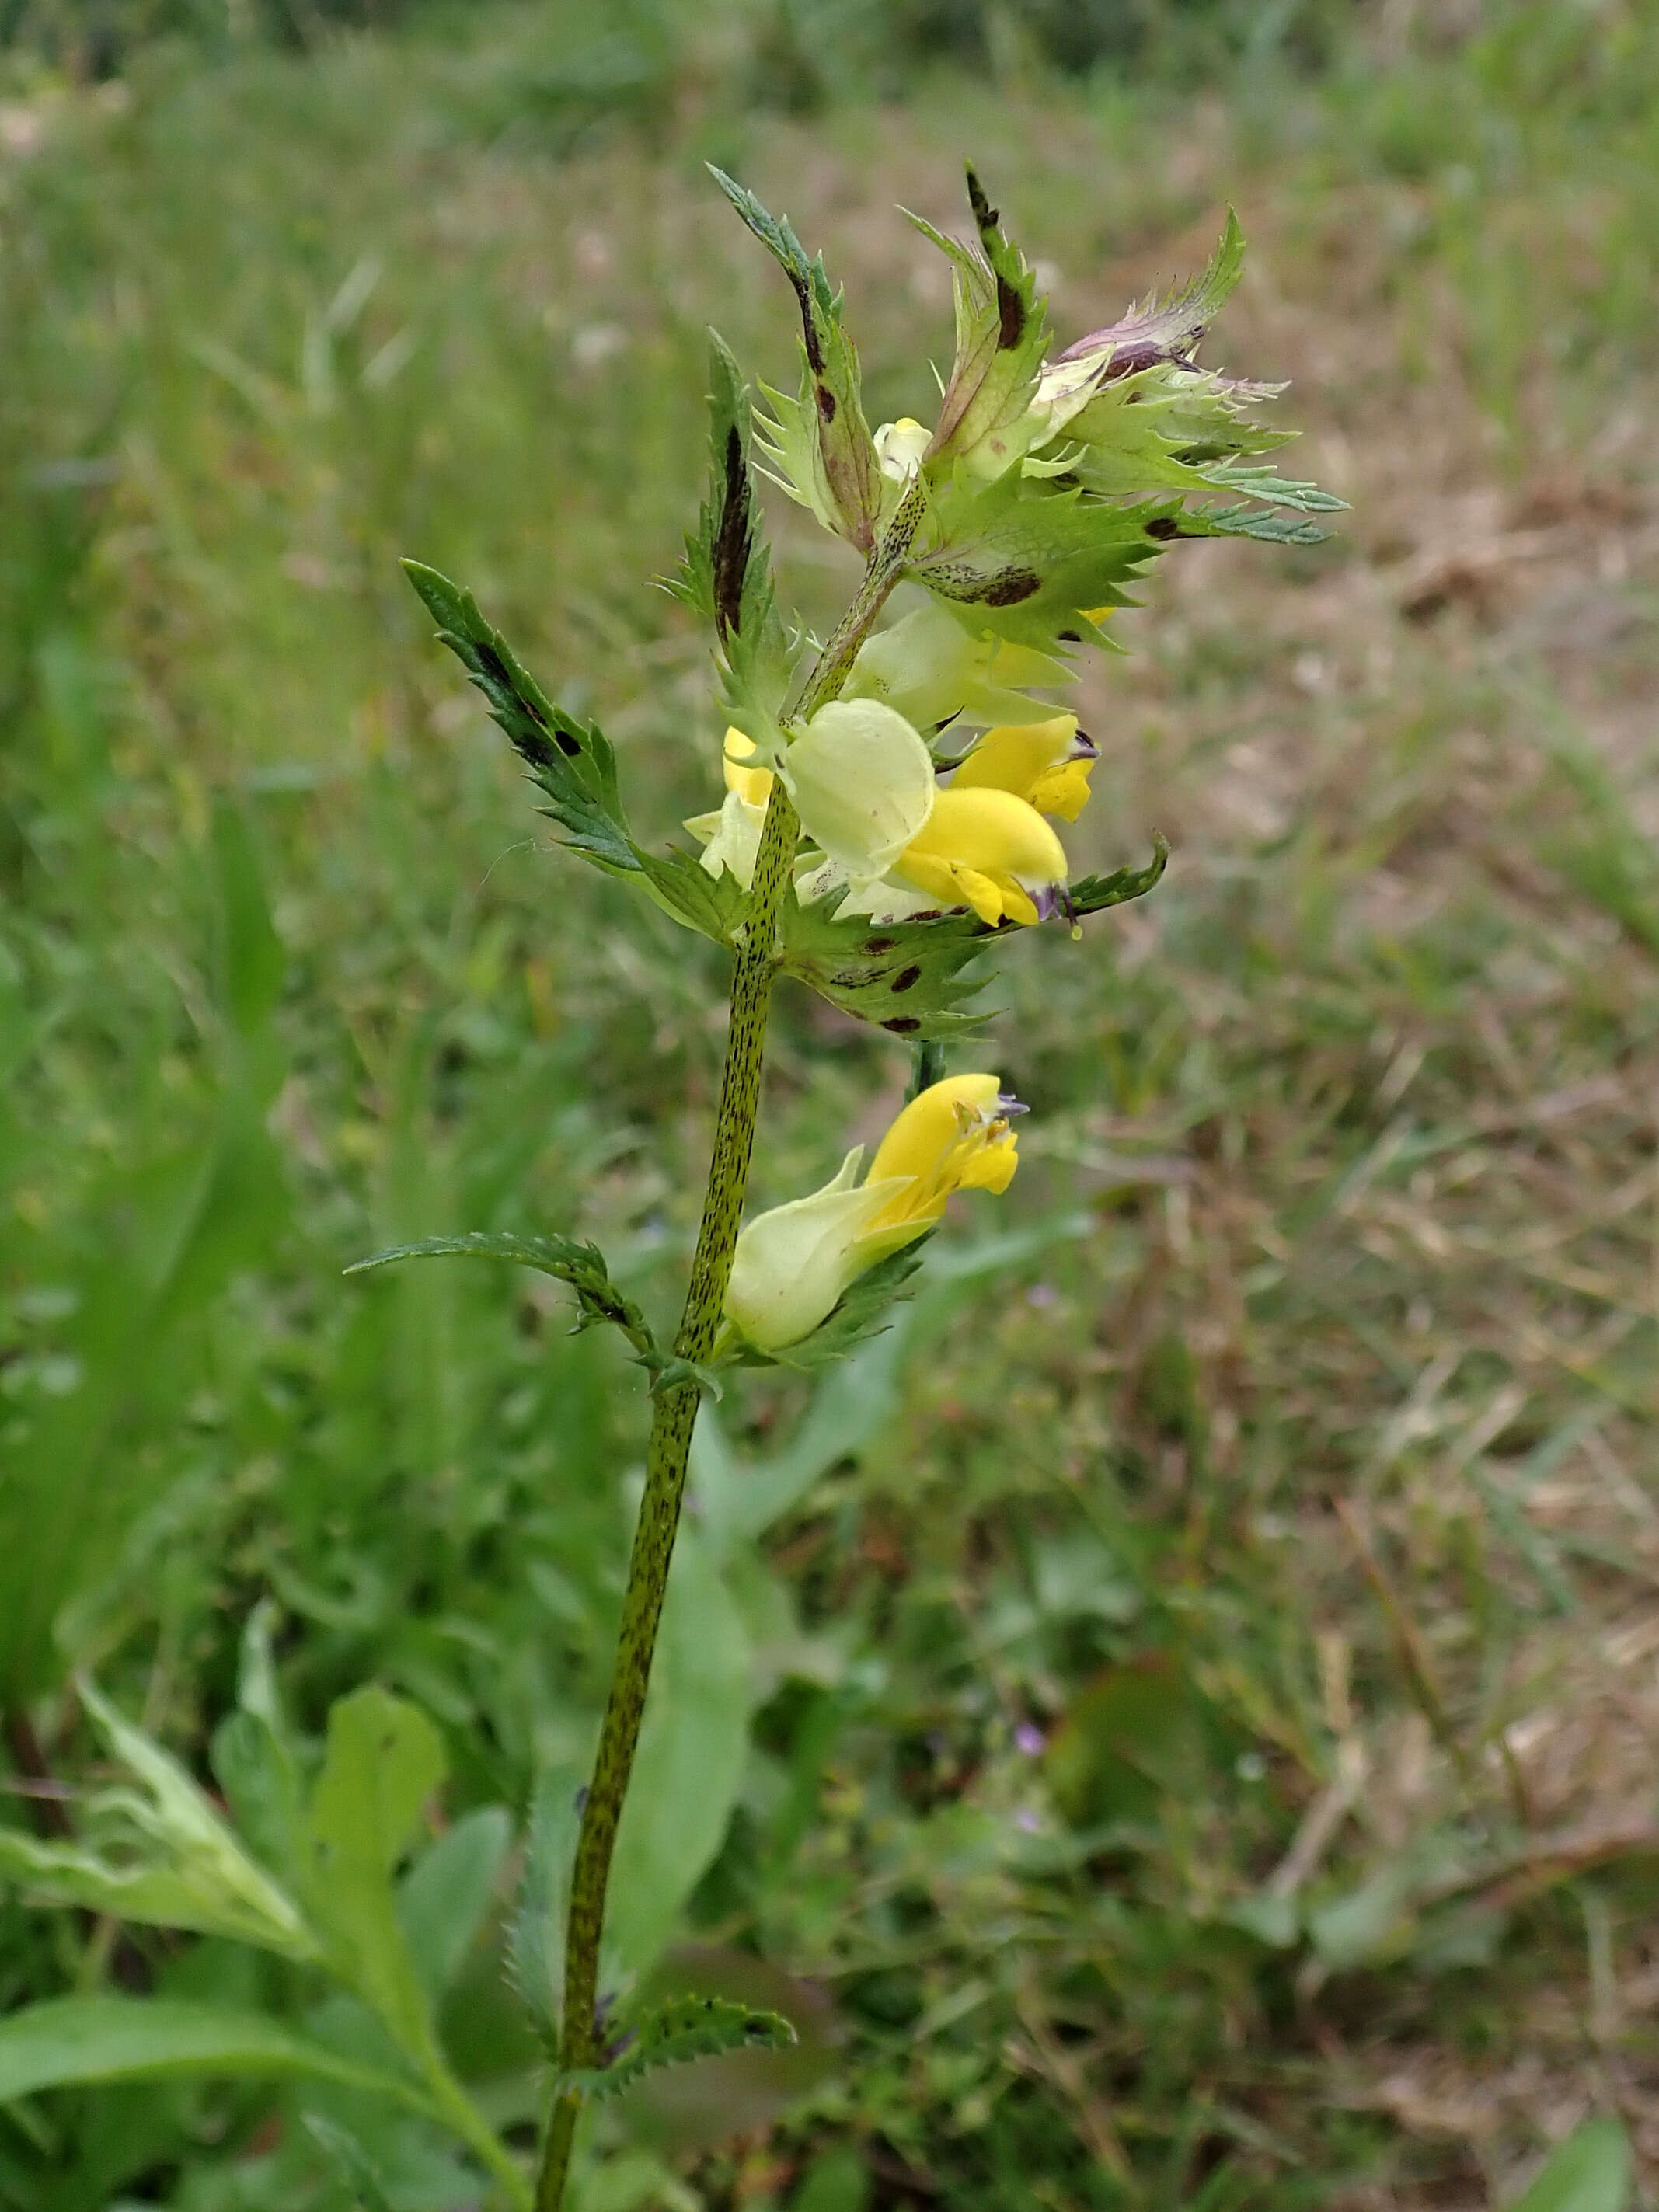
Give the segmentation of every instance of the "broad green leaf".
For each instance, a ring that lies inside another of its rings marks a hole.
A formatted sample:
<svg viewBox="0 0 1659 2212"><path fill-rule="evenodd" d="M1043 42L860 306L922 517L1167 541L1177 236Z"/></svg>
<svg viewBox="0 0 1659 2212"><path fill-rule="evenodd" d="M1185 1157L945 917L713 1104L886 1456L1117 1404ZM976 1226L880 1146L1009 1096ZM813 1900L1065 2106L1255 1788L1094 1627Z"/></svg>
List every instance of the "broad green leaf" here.
<svg viewBox="0 0 1659 2212"><path fill-rule="evenodd" d="M653 2008L632 2024L618 2054L602 2068L567 2072L558 2077L559 2085L597 2099L619 2094L651 2071L738 2050L776 2050L796 2043L793 2025L777 2013L713 1996L673 1999Z"/></svg>
<svg viewBox="0 0 1659 2212"><path fill-rule="evenodd" d="M696 1531L683 1523L678 1537L633 1778L617 1833L605 1929L606 1954L623 1972L644 1971L672 1936L683 1905L723 1841L747 1758L750 1650L738 1614Z"/></svg>
<svg viewBox="0 0 1659 2212"><path fill-rule="evenodd" d="M323 2150L352 2194L358 2212L395 2212L380 2169L354 2136L335 2121L319 2113L305 2113L304 2126Z"/></svg>
<svg viewBox="0 0 1659 2212"><path fill-rule="evenodd" d="M609 872L625 875L636 872L640 863L628 836L619 795L613 749L595 724L581 725L551 702L516 659L502 636L483 618L473 597L426 565L406 560L403 565L410 582L439 624L438 638L455 653L488 702L492 717L501 727L550 803L547 811L565 831L570 847Z"/></svg>
<svg viewBox="0 0 1659 2212"><path fill-rule="evenodd" d="M436 2001L456 1977L488 1914L513 1836L512 1817L504 1807L487 1805L461 1816L416 1863L400 1885L396 1907L406 1944L430 2000Z"/></svg>
<svg viewBox="0 0 1659 2212"><path fill-rule="evenodd" d="M1386 1865L1350 1891L1304 1912L1304 1925L1315 1951L1323 1965L1339 1972L1367 1963L1388 1962L1407 1948L1415 1926L1417 1898L1421 1887L1420 1871L1407 1861L1400 1861Z"/></svg>
<svg viewBox="0 0 1659 2212"><path fill-rule="evenodd" d="M107 1913L125 1920L228 1936L300 1960L317 1959L319 1942L295 1903L249 1855L193 1780L172 1757L125 1721L88 1685L81 1686L81 1698L115 1755L138 1784L100 1791L87 1803L84 1840L69 1844L35 1838L19 1831L0 1828L0 1875L40 1899Z"/></svg>
<svg viewBox="0 0 1659 2212"><path fill-rule="evenodd" d="M491 1259L530 1268L566 1282L577 1292L580 1329L607 1322L617 1328L642 1355L655 1352L654 1339L641 1310L612 1285L604 1255L595 1245L559 1236L523 1236L510 1232L480 1231L436 1237L389 1249L352 1264L343 1272L352 1276L409 1259L455 1257Z"/></svg>
<svg viewBox="0 0 1659 2212"><path fill-rule="evenodd" d="M330 1711L325 1761L312 1796L305 1825L307 1897L314 1921L329 1936L332 1965L371 2007L403 2048L418 2056L433 2049L427 1997L398 1919L392 1876L418 1829L423 1807L444 1778L446 1763L441 1739L423 1712L374 1685L339 1699Z"/></svg>
<svg viewBox="0 0 1659 2212"><path fill-rule="evenodd" d="M1613 2118L1592 2118L1583 2123L1556 2148L1526 2191L1510 2207L1510 2212L1626 2212L1632 2191L1632 2160L1624 2125Z"/></svg>
<svg viewBox="0 0 1659 2212"><path fill-rule="evenodd" d="M1327 542L1332 532L1301 515L1283 514L1266 506L1236 505L1226 507L1184 507L1172 522L1170 535L1172 539L1237 537L1269 544L1311 545Z"/></svg>
<svg viewBox="0 0 1659 2212"><path fill-rule="evenodd" d="M550 2051L556 2051L560 2026L565 1958L565 1939L571 1875L580 1826L581 1800L574 1778L567 1771L546 1778L539 1788L531 1819L529 1841L518 1903L507 1929L507 1951L508 1976Z"/></svg>
<svg viewBox="0 0 1659 2212"><path fill-rule="evenodd" d="M260 2014L173 2000L84 1996L51 2000L12 2012L0 2021L0 2105L58 2086L197 2075L309 2075L385 2095L425 2113L433 2109L420 2090L394 2074L348 2059Z"/></svg>
<svg viewBox="0 0 1659 2212"><path fill-rule="evenodd" d="M768 391L775 420L763 426L776 483L828 527L867 554L872 546L884 500L884 477L862 406L857 354L842 321L842 293L831 289L821 255L809 260L787 218L775 219L753 194L711 164L711 173L744 223L780 263L796 293L802 317L801 376L798 397Z"/></svg>
<svg viewBox="0 0 1659 2212"><path fill-rule="evenodd" d="M240 1833L265 1865L291 1881L302 1867L301 1834L303 1802L301 1777L290 1750L264 1717L246 1709L228 1715L215 1732L211 1749L212 1767Z"/></svg>

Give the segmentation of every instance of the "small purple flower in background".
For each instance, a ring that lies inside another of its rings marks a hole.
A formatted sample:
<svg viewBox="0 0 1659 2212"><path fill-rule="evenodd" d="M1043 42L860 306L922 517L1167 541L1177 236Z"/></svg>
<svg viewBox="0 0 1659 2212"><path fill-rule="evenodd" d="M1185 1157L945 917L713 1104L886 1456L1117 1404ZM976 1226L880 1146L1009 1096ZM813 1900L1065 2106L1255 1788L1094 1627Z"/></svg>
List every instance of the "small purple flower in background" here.
<svg viewBox="0 0 1659 2212"><path fill-rule="evenodd" d="M1046 1740L1041 1729L1030 1721L1022 1721L1014 1730L1014 1741L1018 1749L1027 1757L1036 1757L1044 1750Z"/></svg>
<svg viewBox="0 0 1659 2212"><path fill-rule="evenodd" d="M1032 1808L1022 1808L1014 1814L1015 1826L1024 1832L1030 1834L1042 1833L1044 1825L1042 1814Z"/></svg>
<svg viewBox="0 0 1659 2212"><path fill-rule="evenodd" d="M1026 1302L1030 1306L1041 1310L1053 1306L1057 1301L1059 1294L1053 1285L1042 1281L1030 1286L1025 1293Z"/></svg>

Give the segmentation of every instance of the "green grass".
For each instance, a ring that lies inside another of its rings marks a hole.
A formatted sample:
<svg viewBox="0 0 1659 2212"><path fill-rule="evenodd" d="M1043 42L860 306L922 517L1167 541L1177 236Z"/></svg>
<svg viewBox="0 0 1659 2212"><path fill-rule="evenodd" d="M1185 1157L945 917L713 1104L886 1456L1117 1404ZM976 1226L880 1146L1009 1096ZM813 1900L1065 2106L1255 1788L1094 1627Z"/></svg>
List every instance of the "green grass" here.
<svg viewBox="0 0 1659 2212"><path fill-rule="evenodd" d="M749 105L710 40L677 75L648 44L573 93L558 17L479 14L458 54L411 34L212 70L176 49L142 56L122 93L41 97L0 155L0 1632L7 1702L78 1787L98 1753L64 1691L76 1666L204 1772L241 1638L270 1597L279 1674L300 1725L319 1734L333 1697L376 1676L421 1702L445 1731L445 1807L507 1806L580 1766L591 1739L617 1609L644 1412L635 1372L593 1335L570 1340L564 1298L491 1268L341 1279L377 1247L477 1227L592 1234L655 1312L689 1250L718 1076L718 963L604 884L555 862L521 783L398 574L409 552L462 578L560 696L604 721L647 829L666 835L707 800L714 735L701 641L648 578L668 568L690 518L708 320L747 364L784 374L794 342L774 276L702 180L718 159L823 244L853 306L874 420L927 404L926 359L946 343L923 251L890 209L951 221L970 150L1024 241L1055 265L1056 319L1071 331L1198 258L1231 198L1252 241L1216 359L1291 375L1306 472L1353 502L1332 546L1314 554L1195 546L1121 633L1133 655L1088 678L1086 724L1103 743L1090 864L1143 857L1155 826L1176 858L1146 904L1091 924L1085 945L1023 946L1003 986L995 1063L1036 1109L995 1219L963 1218L952 1237L1018 1240L1001 1271L939 1282L788 1461L799 1395L757 1384L720 1419L740 1450L799 1479L759 1545L736 1544L726 1583L752 1656L750 1746L724 1841L690 1901L702 1973L811 1984L786 1995L818 2027L802 2072L635 2112L590 2203L980 2212L1429 2212L1505 2203L1547 2139L1592 2107L1620 2114L1654 2186L1657 820L1651 807L1659 40L1640 6L1493 8L1462 40L1388 25L1299 82L1269 54L1198 100L1117 75L1050 86L1022 50L1000 80L916 79L905 105L833 98L800 121ZM247 2087L69 2091L0 2111L0 2202L33 2211L331 2212L347 2200L299 2120L337 2108ZM262 1993L293 2022L316 2024L318 1991L230 1948L0 1905L0 1999L8 2007L101 1980L229 2001ZM757 1181L763 1203L819 1181L902 1085L899 1056L801 999L780 995ZM530 2055L487 1939L448 2001L450 2048L505 2121L530 2111ZM413 2121L373 2145L399 2210L468 2201ZM850 587L789 514L772 518L790 586L821 621Z"/></svg>

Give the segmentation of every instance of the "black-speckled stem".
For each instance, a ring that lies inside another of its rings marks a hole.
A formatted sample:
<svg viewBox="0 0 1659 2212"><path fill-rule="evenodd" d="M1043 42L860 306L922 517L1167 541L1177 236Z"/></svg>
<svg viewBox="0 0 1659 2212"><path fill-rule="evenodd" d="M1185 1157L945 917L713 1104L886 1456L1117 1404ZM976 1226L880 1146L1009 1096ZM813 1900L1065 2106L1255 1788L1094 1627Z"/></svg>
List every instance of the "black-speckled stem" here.
<svg viewBox="0 0 1659 2212"><path fill-rule="evenodd" d="M657 1397L647 1449L646 1482L635 1535L615 1664L579 1832L568 1911L560 2063L564 2073L592 2069L600 2057L596 2018L599 1947L615 1838L632 1768L683 1499L699 1392L695 1382L662 1389ZM762 834L744 935L735 959L728 1036L706 1198L675 1354L696 1364L708 1359L720 1326L744 1200L757 1120L770 990L776 966L778 915L796 850L800 824L781 779L775 779ZM898 580L927 504L920 478L903 500L871 560L860 591L818 658L794 712L803 720L839 694L860 647ZM582 2100L578 2094L560 2093L553 2102L536 2184L536 2212L559 2212Z"/></svg>

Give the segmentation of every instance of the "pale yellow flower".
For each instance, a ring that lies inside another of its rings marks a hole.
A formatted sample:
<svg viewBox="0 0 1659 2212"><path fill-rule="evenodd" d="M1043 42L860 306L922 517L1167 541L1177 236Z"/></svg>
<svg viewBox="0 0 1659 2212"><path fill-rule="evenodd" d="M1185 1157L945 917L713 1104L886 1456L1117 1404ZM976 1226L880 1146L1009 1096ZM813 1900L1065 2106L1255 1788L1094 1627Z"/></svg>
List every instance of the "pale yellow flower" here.
<svg viewBox="0 0 1659 2212"><path fill-rule="evenodd" d="M775 1352L806 1336L828 1317L849 1286L871 1267L915 1240L940 1219L950 1195L957 1189L1006 1190L1017 1166L1016 1142L1008 1121L1018 1103L1001 1095L997 1077L981 1073L947 1079L926 1089L899 1114L883 1139L865 1182L858 1182L863 1147L849 1152L835 1179L811 1196L765 1212L746 1225L738 1237L725 1310L750 1344Z"/></svg>

